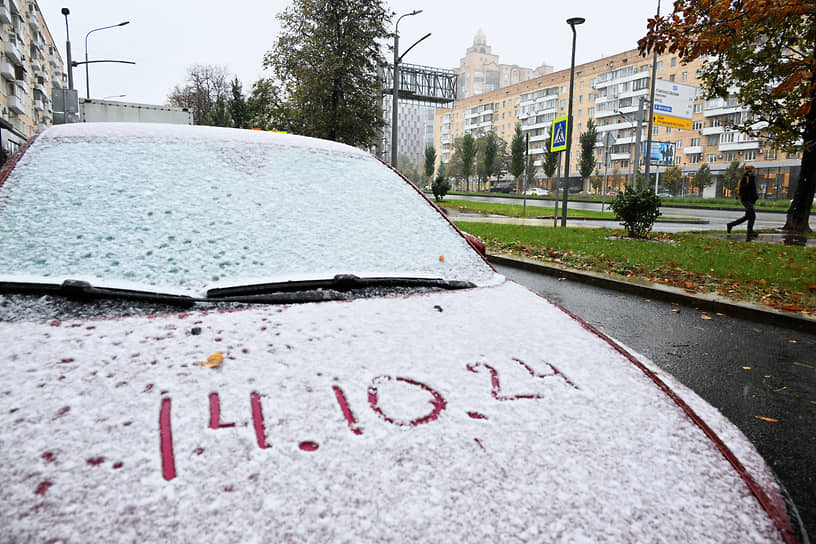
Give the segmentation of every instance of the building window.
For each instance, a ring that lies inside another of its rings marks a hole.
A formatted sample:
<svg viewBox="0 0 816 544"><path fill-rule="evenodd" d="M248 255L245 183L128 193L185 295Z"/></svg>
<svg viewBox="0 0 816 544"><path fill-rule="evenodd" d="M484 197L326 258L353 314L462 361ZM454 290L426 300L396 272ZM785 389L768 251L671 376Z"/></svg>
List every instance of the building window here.
<svg viewBox="0 0 816 544"><path fill-rule="evenodd" d="M580 95L579 98L579 104L583 104L583 95Z"/></svg>
<svg viewBox="0 0 816 544"><path fill-rule="evenodd" d="M717 161L717 155L715 154L708 154L707 157L707 162L709 163L713 163Z"/></svg>
<svg viewBox="0 0 816 544"><path fill-rule="evenodd" d="M707 138L707 145L710 146L714 146L718 145L719 141L719 135L709 135Z"/></svg>
<svg viewBox="0 0 816 544"><path fill-rule="evenodd" d="M756 151L754 150L748 150L744 152L743 157L744 161L755 161L756 159Z"/></svg>
<svg viewBox="0 0 816 544"><path fill-rule="evenodd" d="M561 101L560 99L560 109L564 109L566 105L566 100L562 99Z"/></svg>
<svg viewBox="0 0 816 544"><path fill-rule="evenodd" d="M688 72L682 72L681 75L681 80L683 81L687 81L688 77Z"/></svg>
<svg viewBox="0 0 816 544"><path fill-rule="evenodd" d="M675 67L677 64L677 58L675 57L674 56L671 60L671 67Z"/></svg>
<svg viewBox="0 0 816 544"><path fill-rule="evenodd" d="M701 121L693 121L692 124L692 130L701 130L703 127L703 122Z"/></svg>
<svg viewBox="0 0 816 544"><path fill-rule="evenodd" d="M786 154L786 158L789 159L799 159L799 152L792 152L794 153L789 152L787 153Z"/></svg>
<svg viewBox="0 0 816 544"><path fill-rule="evenodd" d="M675 74L671 74L670 77L670 81L673 82L675 81Z"/></svg>
<svg viewBox="0 0 816 544"><path fill-rule="evenodd" d="M694 106L694 110L693 108L694 113L702 113L704 105L701 101L700 103L695 103Z"/></svg>
<svg viewBox="0 0 816 544"><path fill-rule="evenodd" d="M657 64L657 71L659 71L663 69L663 61L659 61Z"/></svg>
<svg viewBox="0 0 816 544"><path fill-rule="evenodd" d="M691 139L691 147L695 147L700 146L700 138L698 137Z"/></svg>
<svg viewBox="0 0 816 544"><path fill-rule="evenodd" d="M701 162L702 160L702 154L691 154L689 157L689 163L692 164L697 164Z"/></svg>
<svg viewBox="0 0 816 544"><path fill-rule="evenodd" d="M768 160L776 160L777 158L777 150L775 149L769 149L765 151L765 159Z"/></svg>
<svg viewBox="0 0 816 544"><path fill-rule="evenodd" d="M732 152L725 152L723 155L723 160L727 162L730 162L736 160L737 156L736 152L730 151Z"/></svg>

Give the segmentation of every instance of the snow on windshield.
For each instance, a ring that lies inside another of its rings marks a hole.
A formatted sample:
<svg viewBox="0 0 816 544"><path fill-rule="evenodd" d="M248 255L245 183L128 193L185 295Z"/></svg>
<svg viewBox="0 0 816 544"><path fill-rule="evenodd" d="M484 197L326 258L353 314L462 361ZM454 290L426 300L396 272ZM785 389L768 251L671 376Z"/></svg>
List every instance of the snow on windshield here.
<svg viewBox="0 0 816 544"><path fill-rule="evenodd" d="M370 155L343 145L307 138L229 129L118 125L110 124L98 129L90 125L49 129L24 155L0 192L0 247L5 258L3 274L88 278L139 283L198 292L211 284L330 276L338 273L424 275L489 284L496 274L468 246L465 240L405 182Z"/></svg>

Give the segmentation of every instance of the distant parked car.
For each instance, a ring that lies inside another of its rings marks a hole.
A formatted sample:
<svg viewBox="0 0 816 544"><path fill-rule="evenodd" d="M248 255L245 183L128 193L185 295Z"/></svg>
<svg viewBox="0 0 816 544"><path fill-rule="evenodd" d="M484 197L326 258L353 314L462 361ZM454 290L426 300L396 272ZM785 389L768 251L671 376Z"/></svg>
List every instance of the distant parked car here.
<svg viewBox="0 0 816 544"><path fill-rule="evenodd" d="M516 191L515 182L499 182L492 185L489 192L506 193L515 193Z"/></svg>
<svg viewBox="0 0 816 544"><path fill-rule="evenodd" d="M549 195L549 191L545 189L539 188L530 188L525 191L526 196L527 195L538 196L545 196Z"/></svg>
<svg viewBox="0 0 816 544"><path fill-rule="evenodd" d="M663 198L670 198L674 196L667 190L660 190L657 194L658 197Z"/></svg>

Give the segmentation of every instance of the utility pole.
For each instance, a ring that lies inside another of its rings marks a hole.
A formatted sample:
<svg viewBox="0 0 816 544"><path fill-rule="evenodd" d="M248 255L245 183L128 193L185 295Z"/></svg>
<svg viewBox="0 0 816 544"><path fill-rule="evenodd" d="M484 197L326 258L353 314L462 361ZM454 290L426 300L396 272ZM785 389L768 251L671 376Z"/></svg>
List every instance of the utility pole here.
<svg viewBox="0 0 816 544"><path fill-rule="evenodd" d="M641 141L642 128L645 97L639 97L639 102L636 125L636 135L633 171L631 183L632 187L635 188L635 182L636 174L639 170L640 155L642 146ZM651 137L651 122L649 125L649 140ZM648 176L648 160L647 162L647 174Z"/></svg>
<svg viewBox="0 0 816 544"><path fill-rule="evenodd" d="M647 136L647 142L646 146L647 150L645 164L644 180L647 185L650 180L650 172L652 135L653 133L654 107L655 83L658 58L657 51L655 48L653 55L650 89L649 106L649 114ZM660 0L658 0L657 11L658 18L660 14Z"/></svg>

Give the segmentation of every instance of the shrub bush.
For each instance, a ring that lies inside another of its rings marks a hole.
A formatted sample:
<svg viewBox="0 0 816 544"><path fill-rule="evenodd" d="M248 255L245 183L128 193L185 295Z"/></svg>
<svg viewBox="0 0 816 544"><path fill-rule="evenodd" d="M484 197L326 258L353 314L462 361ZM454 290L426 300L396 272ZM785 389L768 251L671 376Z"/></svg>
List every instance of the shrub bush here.
<svg viewBox="0 0 816 544"><path fill-rule="evenodd" d="M451 184L444 176L440 175L433 181L432 187L432 191L437 202L442 201L451 188Z"/></svg>
<svg viewBox="0 0 816 544"><path fill-rule="evenodd" d="M661 199L649 188L637 189L627 186L623 192L618 194L611 204L612 210L628 232L629 236L637 238L644 238L648 236L656 219L661 215L660 211Z"/></svg>

